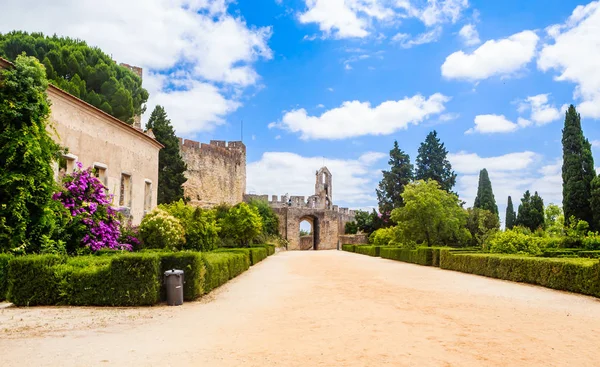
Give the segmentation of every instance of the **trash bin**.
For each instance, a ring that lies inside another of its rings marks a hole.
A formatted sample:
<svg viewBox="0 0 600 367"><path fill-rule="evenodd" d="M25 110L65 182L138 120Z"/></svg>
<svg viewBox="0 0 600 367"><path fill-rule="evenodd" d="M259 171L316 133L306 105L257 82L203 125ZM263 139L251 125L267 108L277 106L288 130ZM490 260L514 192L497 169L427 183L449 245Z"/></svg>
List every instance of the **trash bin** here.
<svg viewBox="0 0 600 367"><path fill-rule="evenodd" d="M167 304L171 306L177 306L183 304L183 294L184 274L184 270L179 270L174 269L164 272L166 289L167 299Z"/></svg>

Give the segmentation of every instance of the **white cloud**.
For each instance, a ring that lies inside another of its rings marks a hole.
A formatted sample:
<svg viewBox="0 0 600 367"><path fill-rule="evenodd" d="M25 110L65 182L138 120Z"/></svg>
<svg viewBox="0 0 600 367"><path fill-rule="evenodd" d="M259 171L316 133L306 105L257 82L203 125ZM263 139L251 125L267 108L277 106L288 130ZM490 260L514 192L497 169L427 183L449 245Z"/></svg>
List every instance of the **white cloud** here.
<svg viewBox="0 0 600 367"><path fill-rule="evenodd" d="M235 109L238 102L228 100L237 97L216 87L215 83L226 85L238 89L255 84L259 77L253 67L253 63L260 59L271 59L272 52L267 43L271 34L271 27L251 27L240 17L227 14L227 0L105 0L100 7L97 2L89 0L63 0L59 3L28 0L5 0L0 13L0 32L6 32L16 29L41 32L85 40L90 45L99 47L118 61L143 67L145 74L144 86L154 91L153 101L161 101L170 115L184 114L173 110L176 106L188 110L189 115L196 113L193 125L184 127L181 122L172 121L180 126L180 131L194 132L209 129L223 122L224 115ZM176 91L170 88L174 83L170 81L182 67L189 71L186 81ZM205 97L218 105L198 107L198 101ZM189 104L184 105L175 98L167 98L170 93ZM152 112L153 103L149 103L147 111ZM166 78L157 77L162 73Z"/></svg>
<svg viewBox="0 0 600 367"><path fill-rule="evenodd" d="M478 173L481 169L486 168L490 171L517 171L522 170L530 166L537 159L537 154L530 151L511 153L494 157L480 157L478 154L461 151L457 153L449 153L448 158L451 163L454 170L459 173L468 174Z"/></svg>
<svg viewBox="0 0 600 367"><path fill-rule="evenodd" d="M277 140L281 139L281 135L276 135L275 138L275 140Z"/></svg>
<svg viewBox="0 0 600 367"><path fill-rule="evenodd" d="M466 24L460 29L459 34L463 42L466 46L471 46L479 44L481 42L479 36L478 32L474 24Z"/></svg>
<svg viewBox="0 0 600 367"><path fill-rule="evenodd" d="M438 26L430 30L413 37L408 34L404 33L398 33L392 38L392 42L399 43L402 48L410 48L414 46L435 42L439 39L442 33L442 27Z"/></svg>
<svg viewBox="0 0 600 367"><path fill-rule="evenodd" d="M600 140L593 140L590 142L593 148L600 148Z"/></svg>
<svg viewBox="0 0 600 367"><path fill-rule="evenodd" d="M324 108L326 107L322 104L319 104L315 107L320 108Z"/></svg>
<svg viewBox="0 0 600 367"><path fill-rule="evenodd" d="M536 125L544 125L561 118L561 113L555 106L548 103L548 98L549 94L539 94L539 95L527 97L525 101L521 103L518 110L521 112L531 110L530 120L536 123Z"/></svg>
<svg viewBox="0 0 600 367"><path fill-rule="evenodd" d="M433 115L441 114L445 109L445 104L451 99L441 94L437 93L426 98L419 94L396 101L386 101L375 107L368 102L352 101L346 101L339 107L326 111L319 116L309 116L306 110L302 108L285 113L280 122L269 124L270 128L281 128L296 133L301 133L301 139L340 139L368 135L386 135L402 129L406 129L409 124L418 124Z"/></svg>
<svg viewBox="0 0 600 367"><path fill-rule="evenodd" d="M397 6L406 10L408 16L416 17L422 21L427 26L432 26L443 23L454 23L459 20L462 12L468 8L469 4L468 0L429 0L425 6L421 8L413 5L416 1L402 0L397 0Z"/></svg>
<svg viewBox="0 0 600 367"><path fill-rule="evenodd" d="M487 134L492 133L505 133L512 132L518 129L519 125L512 122L506 119L504 115L499 115L488 114L484 115L477 115L474 120L475 126L469 129L465 132L466 134L477 133Z"/></svg>
<svg viewBox="0 0 600 367"><path fill-rule="evenodd" d="M494 76L509 76L521 70L534 58L537 43L539 38L535 32L531 31L523 31L504 39L487 41L473 52L469 54L462 51L458 51L448 56L442 66L441 69L443 76L450 79L461 79L473 81L482 80Z"/></svg>
<svg viewBox="0 0 600 367"><path fill-rule="evenodd" d="M333 177L333 201L335 205L339 205L355 207L370 205L376 200L374 188L380 179L380 175L374 166L378 161L386 157L386 154L375 152L366 152L357 159L324 159L320 156L314 157L305 157L291 152L265 152L259 160L248 164L247 171L247 192L256 194L283 195L287 193L291 195L301 195L308 196L314 194L315 171L325 164L331 172Z"/></svg>
<svg viewBox="0 0 600 367"><path fill-rule="evenodd" d="M334 92L334 88L330 87L329 87L326 89L330 92Z"/></svg>
<svg viewBox="0 0 600 367"><path fill-rule="evenodd" d="M559 73L554 80L561 81L568 81L576 84L574 98L581 101L578 107L578 112L584 117L600 118L600 69L598 65L600 54L600 1L595 1L585 5L577 6L565 23L553 25L547 28L547 33L553 40L554 44L545 44L540 53L537 64L539 69L543 71L555 70Z"/></svg>

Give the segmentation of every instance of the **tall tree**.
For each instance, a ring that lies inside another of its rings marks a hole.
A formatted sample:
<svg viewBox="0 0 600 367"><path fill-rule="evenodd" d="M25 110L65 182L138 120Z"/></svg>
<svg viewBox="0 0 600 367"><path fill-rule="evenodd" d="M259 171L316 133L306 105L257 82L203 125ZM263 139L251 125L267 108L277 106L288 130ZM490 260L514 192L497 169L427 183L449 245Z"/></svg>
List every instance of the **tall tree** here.
<svg viewBox="0 0 600 367"><path fill-rule="evenodd" d="M512 196L508 196L508 202L506 210L505 225L506 229L511 229L514 227L516 220L516 215L511 197Z"/></svg>
<svg viewBox="0 0 600 367"><path fill-rule="evenodd" d="M33 57L17 56L14 67L0 71L0 252L39 252L41 242L46 242L54 234L56 217L51 209L54 202L51 197L57 186L53 178L52 164L60 152L59 146L54 142L47 130L50 104L46 94L48 84L43 66Z"/></svg>
<svg viewBox="0 0 600 367"><path fill-rule="evenodd" d="M376 190L379 206L379 212L388 217L393 209L403 206L403 200L401 195L404 191L405 186L411 182L413 178L413 167L410 161L409 155L402 151L399 147L397 141L394 141L394 146L390 153L390 158L388 162L390 169L389 171L383 171L383 177L379 184L379 188Z"/></svg>
<svg viewBox="0 0 600 367"><path fill-rule="evenodd" d="M498 215L498 209L493 192L491 182L487 171L485 168L480 171L478 188L477 195L474 202L474 208L477 208L487 210L496 215Z"/></svg>
<svg viewBox="0 0 600 367"><path fill-rule="evenodd" d="M543 200L536 191L532 197L528 189L524 195L519 206L516 224L522 226L526 227L533 231L539 228L544 228L545 217Z"/></svg>
<svg viewBox="0 0 600 367"><path fill-rule="evenodd" d="M179 149L179 141L176 136L173 128L165 110L162 106L157 105L151 114L148 122L146 128L151 129L156 138L165 147L159 151L159 173L157 195L159 204L166 203L171 203L184 198L184 191L182 186L187 180L184 174L187 168L186 163L182 160Z"/></svg>
<svg viewBox="0 0 600 367"><path fill-rule="evenodd" d="M574 106L570 105L566 113L564 127L562 131L563 159L562 173L563 185L563 210L567 226L571 217L593 223L593 216L590 202L591 196L591 183L595 176L594 164L589 141L584 137L581 126L581 119Z"/></svg>
<svg viewBox="0 0 600 367"><path fill-rule="evenodd" d="M454 172L450 163L447 159L448 152L443 144L437 136L437 132L434 130L428 134L425 140L419 147L416 162L415 180L427 180L431 179L437 181L443 190L450 192L455 185L457 176Z"/></svg>
<svg viewBox="0 0 600 367"><path fill-rule="evenodd" d="M592 221L589 226L596 231L600 230L600 175L594 178L591 183L591 197L590 201L592 213Z"/></svg>

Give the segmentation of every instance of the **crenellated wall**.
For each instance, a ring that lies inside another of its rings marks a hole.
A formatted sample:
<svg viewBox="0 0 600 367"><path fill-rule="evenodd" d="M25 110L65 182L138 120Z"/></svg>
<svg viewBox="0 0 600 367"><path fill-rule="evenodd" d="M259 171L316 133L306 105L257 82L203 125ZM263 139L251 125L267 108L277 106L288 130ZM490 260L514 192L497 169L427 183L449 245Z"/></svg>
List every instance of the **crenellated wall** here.
<svg viewBox="0 0 600 367"><path fill-rule="evenodd" d="M246 187L246 147L241 141L229 141L211 140L209 144L202 143L187 139L180 139L180 153L187 166L186 176L188 180L184 185L184 195L190 199L190 204L206 208L213 207L222 203L233 205L243 201Z"/></svg>

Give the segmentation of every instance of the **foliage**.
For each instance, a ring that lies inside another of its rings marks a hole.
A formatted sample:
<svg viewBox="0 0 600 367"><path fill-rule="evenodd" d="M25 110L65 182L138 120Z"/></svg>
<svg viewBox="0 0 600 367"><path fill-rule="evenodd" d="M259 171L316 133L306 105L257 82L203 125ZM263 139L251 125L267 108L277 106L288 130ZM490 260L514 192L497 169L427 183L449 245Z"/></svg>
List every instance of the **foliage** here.
<svg viewBox="0 0 600 367"><path fill-rule="evenodd" d="M8 283L7 278L8 262L14 257L10 254L0 254L0 302L5 300L7 295Z"/></svg>
<svg viewBox="0 0 600 367"><path fill-rule="evenodd" d="M179 141L163 107L158 104L151 114L145 129L151 130L157 141L164 145L164 148L159 151L159 157L157 199L159 204L176 202L184 198L184 191L182 186L187 180L183 173L188 169L180 154L179 145Z"/></svg>
<svg viewBox="0 0 600 367"><path fill-rule="evenodd" d="M301 237L310 235L312 233L308 231L303 229L300 229L300 235Z"/></svg>
<svg viewBox="0 0 600 367"><path fill-rule="evenodd" d="M379 215L374 208L372 212L361 210L355 210L355 219L358 231L359 231L369 236L376 230L382 227L381 218L379 218Z"/></svg>
<svg viewBox="0 0 600 367"><path fill-rule="evenodd" d="M381 246L367 246L361 245L355 247L355 251L354 252L361 254L370 256L374 257L378 257Z"/></svg>
<svg viewBox="0 0 600 367"><path fill-rule="evenodd" d="M485 168L480 171L478 187L477 194L474 203L474 208L483 209L488 211L498 216L498 209L493 192L491 182L487 171Z"/></svg>
<svg viewBox="0 0 600 367"><path fill-rule="evenodd" d="M50 103L46 94L47 82L43 66L32 57L18 56L14 68L0 70L0 252L30 253L39 252L41 243L55 238L60 227L53 209L60 210L58 206L53 205L51 197L56 187L53 177L52 162L57 159L60 151L59 147L53 140L48 131L50 127L48 120Z"/></svg>
<svg viewBox="0 0 600 367"><path fill-rule="evenodd" d="M188 205L187 206L181 198L179 201L169 204L163 204L158 206L177 219L182 226L185 234L185 245L182 247L185 249L201 251L209 251L217 247L218 233L219 229L217 225L214 211L206 210Z"/></svg>
<svg viewBox="0 0 600 367"><path fill-rule="evenodd" d="M87 247L94 252L104 248L132 250L132 244L118 242L121 237L120 226L117 211L110 206L113 197L106 194L105 188L99 179L94 176L91 168L81 171L82 165L77 161L77 169L71 174L65 175L62 180L62 190L53 195L53 199L61 202L71 215L65 227L65 236L68 252L72 254L77 252L80 247Z"/></svg>
<svg viewBox="0 0 600 367"><path fill-rule="evenodd" d="M591 181L590 187L591 191L590 196L590 203L592 214L592 218L591 227L596 230L600 230L600 174Z"/></svg>
<svg viewBox="0 0 600 367"><path fill-rule="evenodd" d="M420 180L406 186L403 196L405 207L395 209L392 213L392 220L396 223L402 239L407 242L424 243L429 246L454 244L467 242L471 234L466 230L467 213L461 207L457 196L442 189L436 180Z"/></svg>
<svg viewBox="0 0 600 367"><path fill-rule="evenodd" d="M54 271L53 266L64 262L66 258L56 255L32 255L16 257L9 261L7 274L8 284L8 300L18 306L51 305L56 304L59 299L59 287L60 279Z"/></svg>
<svg viewBox="0 0 600 367"><path fill-rule="evenodd" d="M467 211L467 220L466 227L471 235L471 246L482 246L488 237L499 230L500 224L498 216L488 210L476 208L469 208Z"/></svg>
<svg viewBox="0 0 600 367"><path fill-rule="evenodd" d="M541 198L536 191L532 197L528 189L521 200L521 204L519 205L516 225L526 227L533 231L539 228L544 228L544 206L542 198Z"/></svg>
<svg viewBox="0 0 600 367"><path fill-rule="evenodd" d="M343 251L352 252L356 252L356 247L358 247L358 246L351 244L342 244L342 246L341 246Z"/></svg>
<svg viewBox="0 0 600 367"><path fill-rule="evenodd" d="M227 251L229 252L211 252L204 254L203 258L205 263L206 269L205 294L225 283L229 280L237 276L249 268L249 264L247 255L243 253Z"/></svg>
<svg viewBox="0 0 600 367"><path fill-rule="evenodd" d="M544 216L546 232L552 236L559 236L563 235L564 231L564 216L561 208L557 205L550 203L545 209Z"/></svg>
<svg viewBox="0 0 600 367"><path fill-rule="evenodd" d="M437 136L437 132L434 130L428 134L425 140L419 147L415 170L415 180L434 180L438 182L441 189L450 193L455 184L457 175L454 172L450 163L447 159L448 152L444 145Z"/></svg>
<svg viewBox="0 0 600 367"><path fill-rule="evenodd" d="M347 234L356 234L358 231L358 226L356 222L354 221L350 221L352 222L346 222L345 224L345 228L344 233Z"/></svg>
<svg viewBox="0 0 600 367"><path fill-rule="evenodd" d="M145 109L144 105L148 98L148 92L142 88L142 79L127 68L118 65L106 54L97 48L90 47L83 41L54 36L47 37L40 33L29 33L18 31L14 31L0 36L0 55L14 61L22 52L41 61L45 67L48 79L54 84L79 98L129 124L133 123L133 117L142 114Z"/></svg>
<svg viewBox="0 0 600 367"><path fill-rule="evenodd" d="M218 223L221 229L220 236L226 238L230 239L239 245L247 246L248 244L262 232L263 223L259 211L254 207L252 207L245 203L240 203L230 208L225 216L219 219Z"/></svg>
<svg viewBox="0 0 600 367"><path fill-rule="evenodd" d="M590 143L584 136L581 127L581 118L573 105L570 105L566 113L564 127L562 131L563 161L562 171L563 187L563 208L567 226L572 216L579 220L583 220L589 223L593 223L593 217L590 200L591 198L591 182L596 177Z"/></svg>
<svg viewBox="0 0 600 367"><path fill-rule="evenodd" d="M505 225L506 229L512 229L516 224L516 213L514 209L512 200L511 196L508 196L508 201L506 211L505 221Z"/></svg>
<svg viewBox="0 0 600 367"><path fill-rule="evenodd" d="M514 254L518 253L535 255L541 252L538 241L531 235L528 235L519 230L515 227L514 229L495 233L490 237L486 243L486 247L493 253L497 253Z"/></svg>
<svg viewBox="0 0 600 367"><path fill-rule="evenodd" d="M563 247L570 248L578 248L583 246L583 240L589 230L589 225L586 221L578 220L573 215L570 219L568 224L565 228L565 235L563 239Z"/></svg>
<svg viewBox="0 0 600 367"><path fill-rule="evenodd" d="M458 271L507 280L535 284L555 289L575 292L600 297L600 265L597 260L585 259L556 259L511 255L487 254L468 254L452 253L447 250L441 250L440 268Z"/></svg>
<svg viewBox="0 0 600 367"><path fill-rule="evenodd" d="M181 249L186 242L184 229L179 220L158 206L145 216L140 224L139 233L144 248L171 249Z"/></svg>
<svg viewBox="0 0 600 367"><path fill-rule="evenodd" d="M369 242L377 246L387 246L396 242L397 236L397 231L396 227L389 227L383 228L378 229L371 234L369 238Z"/></svg>
<svg viewBox="0 0 600 367"><path fill-rule="evenodd" d="M422 248L412 249L400 248L389 247L385 248L381 248L380 253L381 257L394 260L412 263L422 265L430 266L434 265L434 252L439 253L439 249L427 248Z"/></svg>
<svg viewBox="0 0 600 367"><path fill-rule="evenodd" d="M263 234L271 236L279 236L279 219L273 210L269 205L267 201L261 200L253 199L249 201L248 205L257 209L260 216L262 220L263 226Z"/></svg>
<svg viewBox="0 0 600 367"><path fill-rule="evenodd" d="M379 206L379 211L388 217L393 209L403 206L402 194L406 185L412 181L413 177L413 167L410 161L409 155L402 151L399 147L397 141L394 141L394 146L390 153L390 158L388 162L390 169L389 171L382 171L383 177L379 184L379 186L376 190Z"/></svg>
<svg viewBox="0 0 600 367"><path fill-rule="evenodd" d="M600 250L600 234L597 232L588 232L588 236L584 237L582 243L584 248L588 250Z"/></svg>

